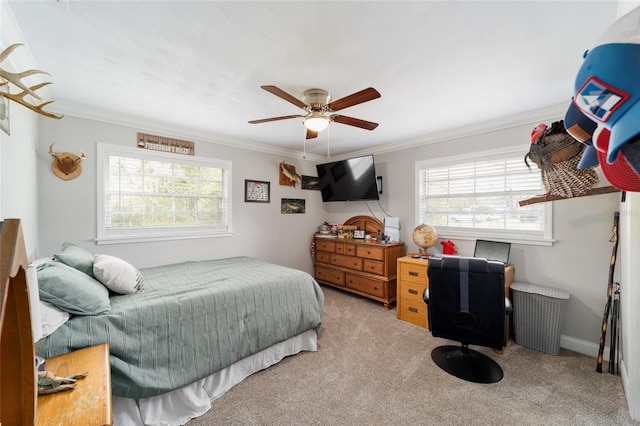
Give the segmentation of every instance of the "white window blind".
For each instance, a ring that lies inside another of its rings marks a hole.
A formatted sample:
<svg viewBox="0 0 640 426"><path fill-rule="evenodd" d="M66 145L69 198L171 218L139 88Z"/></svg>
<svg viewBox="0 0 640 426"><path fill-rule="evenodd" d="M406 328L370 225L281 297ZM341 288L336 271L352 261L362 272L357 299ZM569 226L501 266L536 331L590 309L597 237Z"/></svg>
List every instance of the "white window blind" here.
<svg viewBox="0 0 640 426"><path fill-rule="evenodd" d="M205 237L219 235L228 235L231 230L230 192L231 166L230 162L199 157L178 155L140 149L100 144L98 148L98 241L106 242Z"/></svg>
<svg viewBox="0 0 640 426"><path fill-rule="evenodd" d="M417 218L419 223L426 223L436 227L440 235L476 238L487 237L516 241L521 240L551 240L551 203L541 203L520 207L518 201L545 193L539 172L535 165L530 169L523 163L524 152L507 152L472 158L461 158L435 162L429 161L416 163L418 207Z"/></svg>

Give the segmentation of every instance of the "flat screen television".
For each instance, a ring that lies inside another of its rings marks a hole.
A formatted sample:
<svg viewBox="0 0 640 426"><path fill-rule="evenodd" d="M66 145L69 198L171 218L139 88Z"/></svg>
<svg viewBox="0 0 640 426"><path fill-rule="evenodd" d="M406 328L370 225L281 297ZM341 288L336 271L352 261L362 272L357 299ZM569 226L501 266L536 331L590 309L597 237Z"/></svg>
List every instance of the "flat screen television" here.
<svg viewBox="0 0 640 426"><path fill-rule="evenodd" d="M322 195L323 202L347 201L372 200L377 200L379 199L373 154L365 156L316 165L320 190Z"/></svg>

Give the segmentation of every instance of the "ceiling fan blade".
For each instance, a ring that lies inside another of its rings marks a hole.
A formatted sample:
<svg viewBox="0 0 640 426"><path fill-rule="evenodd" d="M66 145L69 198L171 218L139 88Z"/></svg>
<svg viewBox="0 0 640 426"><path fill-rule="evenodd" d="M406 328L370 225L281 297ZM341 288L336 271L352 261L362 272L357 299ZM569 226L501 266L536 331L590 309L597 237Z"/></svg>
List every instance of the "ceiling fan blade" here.
<svg viewBox="0 0 640 426"><path fill-rule="evenodd" d="M345 97L332 102L328 104L328 108L332 111L336 111L362 103L381 97L380 93L375 89L371 87L360 91Z"/></svg>
<svg viewBox="0 0 640 426"><path fill-rule="evenodd" d="M282 116L269 118L254 120L248 121L248 123L253 124L257 124L274 121L289 119L296 118L305 117L301 115L289 115L287 116Z"/></svg>
<svg viewBox="0 0 640 426"><path fill-rule="evenodd" d="M279 88L275 86L271 85L264 85L266 86L261 86L261 88L289 102L297 106L302 109L306 109L307 105L299 99L293 96Z"/></svg>
<svg viewBox="0 0 640 426"><path fill-rule="evenodd" d="M373 130L379 125L376 123L356 118L346 116L342 115L333 115L330 117L332 121L343 124L357 127L368 130Z"/></svg>
<svg viewBox="0 0 640 426"><path fill-rule="evenodd" d="M306 139L312 139L317 137L319 132L308 129L307 128L306 135Z"/></svg>

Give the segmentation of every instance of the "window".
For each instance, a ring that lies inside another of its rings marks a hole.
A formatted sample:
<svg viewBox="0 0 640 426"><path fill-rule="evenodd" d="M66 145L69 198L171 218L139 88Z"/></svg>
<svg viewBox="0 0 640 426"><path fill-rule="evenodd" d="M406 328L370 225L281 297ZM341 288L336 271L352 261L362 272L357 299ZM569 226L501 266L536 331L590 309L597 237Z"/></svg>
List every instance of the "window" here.
<svg viewBox="0 0 640 426"><path fill-rule="evenodd" d="M192 156L170 154L142 149L102 144L98 144L98 243L104 243L193 238L229 235L231 231L231 162Z"/></svg>
<svg viewBox="0 0 640 426"><path fill-rule="evenodd" d="M542 244L551 244L551 203L541 203L520 207L518 202L545 193L539 170L534 164L530 170L524 163L524 151L501 151L473 157L468 156L420 162L416 162L418 210L416 216L418 223L425 223L435 226L441 236L464 238L486 238L501 239L516 242L538 242Z"/></svg>

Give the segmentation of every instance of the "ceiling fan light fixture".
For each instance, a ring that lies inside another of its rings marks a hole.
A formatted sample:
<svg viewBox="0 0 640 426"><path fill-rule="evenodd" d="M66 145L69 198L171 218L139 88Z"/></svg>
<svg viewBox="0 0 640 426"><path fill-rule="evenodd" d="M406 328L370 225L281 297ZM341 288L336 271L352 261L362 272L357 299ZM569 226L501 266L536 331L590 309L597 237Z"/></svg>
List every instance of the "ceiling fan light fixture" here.
<svg viewBox="0 0 640 426"><path fill-rule="evenodd" d="M306 128L312 131L319 132L327 128L329 124L329 119L320 112L313 112L310 116L304 119L303 123Z"/></svg>

